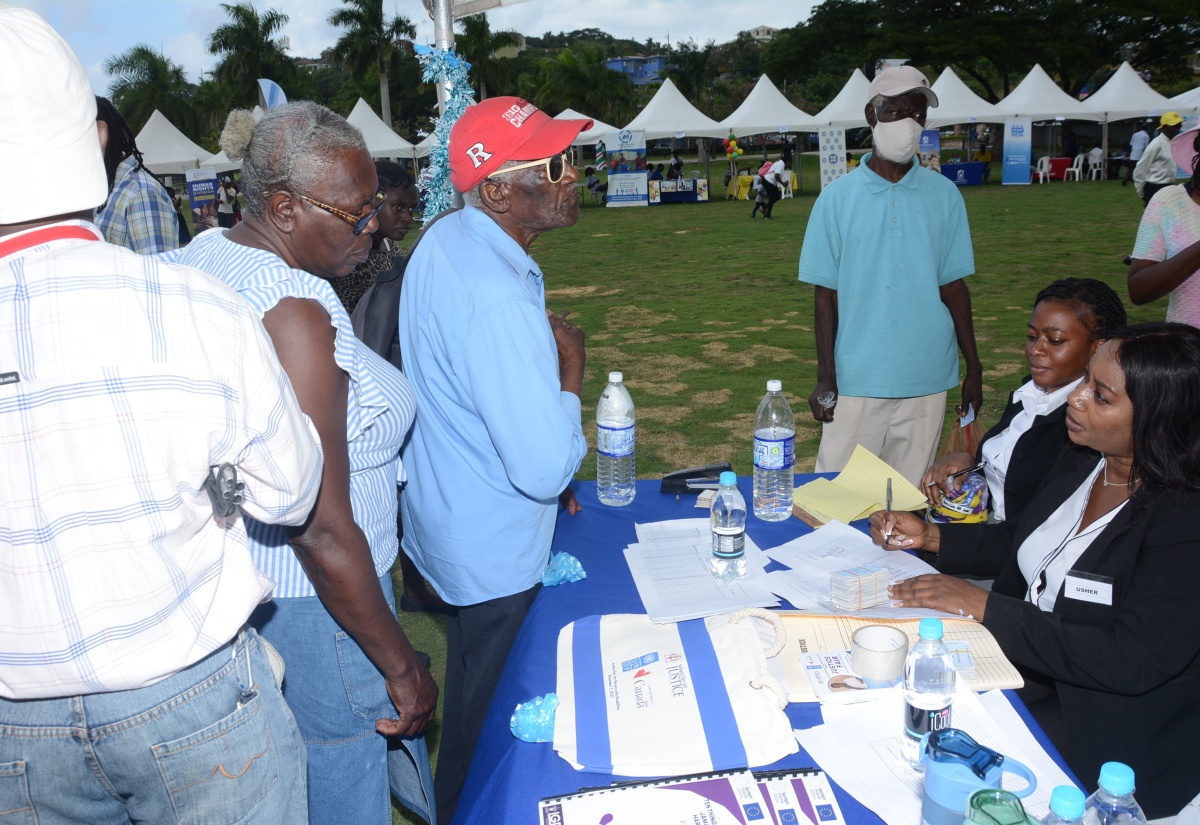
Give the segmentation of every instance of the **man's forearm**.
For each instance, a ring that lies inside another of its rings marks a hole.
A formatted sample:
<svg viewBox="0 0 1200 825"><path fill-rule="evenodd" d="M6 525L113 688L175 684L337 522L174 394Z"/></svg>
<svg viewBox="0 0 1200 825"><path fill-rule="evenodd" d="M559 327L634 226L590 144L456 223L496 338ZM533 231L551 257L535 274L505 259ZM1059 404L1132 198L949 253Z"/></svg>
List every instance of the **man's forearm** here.
<svg viewBox="0 0 1200 825"><path fill-rule="evenodd" d="M951 315L958 346L965 362L968 374L982 372L981 363L978 356L974 331L969 290L962 278L940 287L940 294Z"/></svg>
<svg viewBox="0 0 1200 825"><path fill-rule="evenodd" d="M837 303L837 291L821 286L815 286L814 302L815 306L814 317L815 343L817 354L817 378L819 383L836 382L835 345L838 324Z"/></svg>

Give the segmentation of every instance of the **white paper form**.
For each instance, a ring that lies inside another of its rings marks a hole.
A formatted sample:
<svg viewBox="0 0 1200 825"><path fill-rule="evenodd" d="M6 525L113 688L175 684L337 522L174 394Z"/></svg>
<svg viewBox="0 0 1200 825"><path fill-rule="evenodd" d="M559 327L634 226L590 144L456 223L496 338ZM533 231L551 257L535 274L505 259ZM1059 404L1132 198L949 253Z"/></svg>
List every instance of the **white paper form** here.
<svg viewBox="0 0 1200 825"><path fill-rule="evenodd" d="M771 607L779 604L766 586L763 565L766 557L748 536L746 540L746 575L742 579L725 582L714 578L710 573L711 535L708 519L683 519L636 526L639 542L626 548L624 554L647 614L656 623L680 621L725 613L748 607Z"/></svg>
<svg viewBox="0 0 1200 825"><path fill-rule="evenodd" d="M831 778L890 825L909 825L920 820L922 777L912 771L902 754L902 692L897 689L879 701L840 706L822 704L823 725L805 731L795 730L798 741ZM1021 800L1027 813L1039 819L1048 812L1050 793L1058 784L1071 784L1064 773L1034 740L1031 747L1022 748L1004 732L1009 729L1001 726L1016 724L1009 718L995 720L976 696L961 686L954 699L953 726L966 732L978 742L1030 767L1038 778L1038 789ZM1005 790L1019 790L1025 786L1022 778L1007 774L1003 777ZM1041 752L1043 758L1031 759L1027 752Z"/></svg>
<svg viewBox="0 0 1200 825"><path fill-rule="evenodd" d="M774 571L768 574L768 587L777 595L791 602L798 611L816 612L826 615L845 615L876 619L897 618L948 617L952 615L928 609L898 608L886 604L857 611L835 610L831 598L829 576L836 571L868 564L880 565L888 568L889 584L919 575L937 573L936 569L906 552L885 550L874 545L867 535L835 520L813 532L767 551L769 557L792 569L785 571Z"/></svg>

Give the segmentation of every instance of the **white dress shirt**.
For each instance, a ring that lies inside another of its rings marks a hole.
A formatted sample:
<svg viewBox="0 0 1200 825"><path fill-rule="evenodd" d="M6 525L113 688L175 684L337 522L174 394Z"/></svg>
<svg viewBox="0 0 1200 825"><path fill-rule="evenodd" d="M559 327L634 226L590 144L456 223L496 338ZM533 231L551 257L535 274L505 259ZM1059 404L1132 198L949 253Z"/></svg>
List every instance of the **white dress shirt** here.
<svg viewBox="0 0 1200 825"><path fill-rule="evenodd" d="M1176 179L1177 167L1171 151L1171 141L1166 135L1160 132L1149 145L1134 169L1133 180L1139 196L1143 195L1144 185L1148 183L1155 184L1173 184Z"/></svg>
<svg viewBox="0 0 1200 825"><path fill-rule="evenodd" d="M1066 403L1067 397L1082 381L1082 377L1068 385L1048 393L1037 386L1031 379L1013 392L1012 403L1021 403L1023 409L1015 415L1007 428L985 442L980 449L993 515L997 521L1005 520L1004 484L1013 451L1019 438L1031 428L1036 417L1048 415Z"/></svg>
<svg viewBox="0 0 1200 825"><path fill-rule="evenodd" d="M1029 535L1018 550L1018 565L1028 585L1025 599L1047 612L1054 610L1058 593L1069 571L1100 533L1127 503L1126 501L1106 513L1082 530L1080 528L1092 486L1097 476L1103 472L1106 462L1102 460L1081 486L1044 522Z"/></svg>

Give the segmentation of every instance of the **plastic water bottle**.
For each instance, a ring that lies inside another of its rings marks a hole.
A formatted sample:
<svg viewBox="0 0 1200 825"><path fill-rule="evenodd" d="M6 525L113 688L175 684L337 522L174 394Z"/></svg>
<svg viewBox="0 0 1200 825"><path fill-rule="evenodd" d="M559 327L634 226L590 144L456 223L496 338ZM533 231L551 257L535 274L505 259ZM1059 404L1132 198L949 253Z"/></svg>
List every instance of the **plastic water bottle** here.
<svg viewBox="0 0 1200 825"><path fill-rule="evenodd" d="M767 384L767 392L758 407L755 419L753 505L755 517L767 521L783 521L791 516L793 504L795 445L795 417L782 391L780 380L769 380Z"/></svg>
<svg viewBox="0 0 1200 825"><path fill-rule="evenodd" d="M1098 790L1087 798L1083 818L1085 825L1144 825L1147 821L1139 805L1133 797L1135 774L1129 766L1119 762L1106 762L1101 766Z"/></svg>
<svg viewBox="0 0 1200 825"><path fill-rule="evenodd" d="M1050 811L1043 820L1043 825L1081 825L1085 810L1085 796L1081 790L1072 785L1062 785L1053 789L1050 801Z"/></svg>
<svg viewBox="0 0 1200 825"><path fill-rule="evenodd" d="M943 640L943 626L941 620L934 618L923 618L919 625L919 639L907 654L904 670L904 697L905 701L903 753L916 771L924 771L920 761L920 745L923 736L928 733L951 728L951 707L957 676L952 657Z"/></svg>
<svg viewBox="0 0 1200 825"><path fill-rule="evenodd" d="M623 373L614 371L608 374L609 383L601 395L597 410L597 493L601 503L612 506L623 506L633 502L636 491L636 449L634 404L623 382Z"/></svg>
<svg viewBox="0 0 1200 825"><path fill-rule="evenodd" d="M745 539L746 507L744 498L738 488L736 474L727 470L720 475L720 486L711 504L712 546L711 571L715 577L726 581L743 577L745 573Z"/></svg>

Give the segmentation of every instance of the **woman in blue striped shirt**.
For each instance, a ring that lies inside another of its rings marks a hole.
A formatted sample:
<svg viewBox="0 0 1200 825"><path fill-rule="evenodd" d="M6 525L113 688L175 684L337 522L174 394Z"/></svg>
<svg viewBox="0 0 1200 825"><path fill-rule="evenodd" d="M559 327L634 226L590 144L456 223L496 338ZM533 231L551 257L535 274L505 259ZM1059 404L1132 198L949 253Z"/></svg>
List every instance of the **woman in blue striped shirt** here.
<svg viewBox="0 0 1200 825"><path fill-rule="evenodd" d="M320 433L325 462L321 493L305 526L288 530L265 524L248 524L255 561L276 583L274 598L251 617L258 631L280 650L288 667L283 690L307 743L310 823L350 822L391 825L387 737L397 737L405 746L390 757L407 770L393 771L392 793L432 822L431 774L422 733L435 708L438 689L396 621L389 571L397 553L395 486L400 475L399 449L415 413L413 394L404 376L355 339L349 318L328 280L346 276L368 256L380 206L375 168L359 131L325 107L304 101L272 109L256 126L247 112L231 112L221 143L231 159L243 158L244 220L232 229L203 232L185 249L169 257L214 274L248 300L259 312L302 407Z"/></svg>

